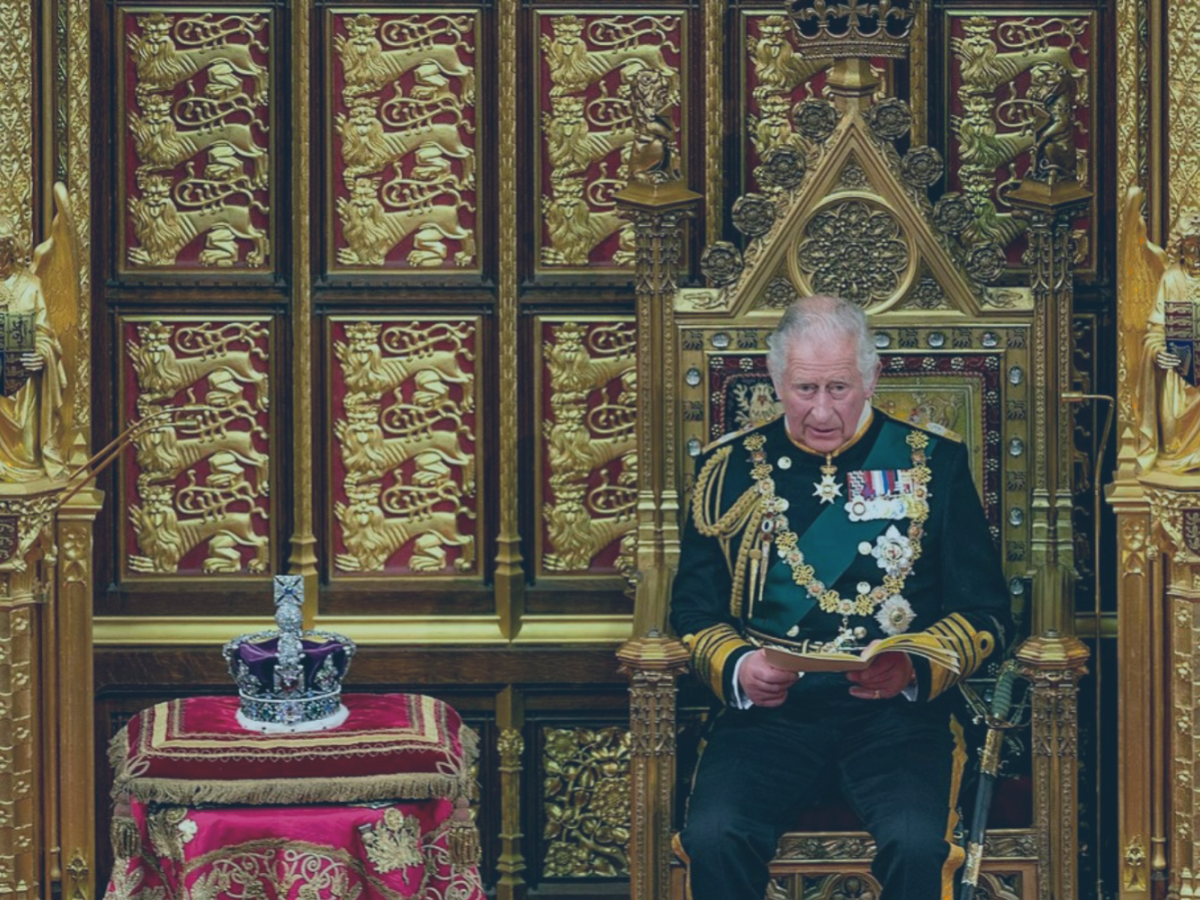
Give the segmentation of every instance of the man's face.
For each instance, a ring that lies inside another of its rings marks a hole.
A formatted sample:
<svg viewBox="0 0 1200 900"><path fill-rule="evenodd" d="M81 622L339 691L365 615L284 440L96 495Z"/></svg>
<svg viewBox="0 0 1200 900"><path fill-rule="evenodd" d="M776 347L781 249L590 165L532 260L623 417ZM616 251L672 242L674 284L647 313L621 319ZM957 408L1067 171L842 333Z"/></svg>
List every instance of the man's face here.
<svg viewBox="0 0 1200 900"><path fill-rule="evenodd" d="M836 451L854 436L863 410L873 391L874 384L866 384L858 367L856 341L851 335L830 337L806 337L792 343L789 348L784 369L775 385L777 393L783 404L787 430L790 436L812 450L824 453Z"/></svg>

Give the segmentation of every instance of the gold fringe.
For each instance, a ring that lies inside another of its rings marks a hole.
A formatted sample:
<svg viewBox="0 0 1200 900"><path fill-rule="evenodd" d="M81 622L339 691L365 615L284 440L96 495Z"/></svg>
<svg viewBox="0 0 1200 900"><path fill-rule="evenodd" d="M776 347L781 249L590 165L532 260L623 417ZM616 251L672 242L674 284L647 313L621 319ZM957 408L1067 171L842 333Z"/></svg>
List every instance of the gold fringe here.
<svg viewBox="0 0 1200 900"><path fill-rule="evenodd" d="M343 803L401 799L467 799L473 794L474 784L468 776L411 773L405 774L328 778L302 778L225 781L148 778L118 774L113 794L123 794L144 803L155 802L192 806L203 803L230 805L289 805L326 802Z"/></svg>
<svg viewBox="0 0 1200 900"><path fill-rule="evenodd" d="M448 835L448 846L451 866L466 867L477 865L481 857L479 834L471 814L468 799L460 797L456 802L456 807L453 814Z"/></svg>
<svg viewBox="0 0 1200 900"><path fill-rule="evenodd" d="M123 816L114 816L110 828L110 837L114 854L118 858L131 859L141 855L141 842L140 835L136 821L131 818Z"/></svg>

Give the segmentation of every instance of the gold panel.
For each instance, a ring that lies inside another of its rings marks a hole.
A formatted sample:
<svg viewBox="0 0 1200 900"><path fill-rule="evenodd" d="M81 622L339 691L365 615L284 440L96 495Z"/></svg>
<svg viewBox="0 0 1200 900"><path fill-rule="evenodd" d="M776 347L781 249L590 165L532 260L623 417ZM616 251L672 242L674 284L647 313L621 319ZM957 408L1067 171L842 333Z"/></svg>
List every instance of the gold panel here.
<svg viewBox="0 0 1200 900"><path fill-rule="evenodd" d="M541 344L537 393L541 414L538 475L542 527L538 535L539 574L610 573L616 571L630 576L634 565L635 511L637 496L635 325L630 317L538 319Z"/></svg>
<svg viewBox="0 0 1200 900"><path fill-rule="evenodd" d="M1010 13L954 12L946 18L948 84L951 133L949 161L955 189L961 189L974 207L976 222L964 235L971 244L995 243L1006 250L1011 266L1024 264L1021 257L1027 245L1025 220L1016 215L1008 197L1030 169L1034 144L1068 161L1082 185L1093 189L1097 122L1096 91L1096 18L1090 12L1049 10L1035 16ZM1095 206L1088 219L1080 219L1075 226L1076 263L1094 271Z"/></svg>
<svg viewBox="0 0 1200 900"><path fill-rule="evenodd" d="M200 405L204 408L190 417L154 427L134 442L136 453L121 469L119 496L127 513L127 526L121 530L120 557L125 563L124 575L266 575L277 565L272 526L275 492L270 460L274 431L271 361L274 357L271 320L265 317L212 317L130 316L120 319L120 422L122 427L164 408Z"/></svg>
<svg viewBox="0 0 1200 900"><path fill-rule="evenodd" d="M0 55L6 61L0 76L0 107L4 114L3 127L0 131L0 214L10 219L14 224L23 252L29 254L33 240L32 211L34 206L33 187L34 143L33 139L34 113L33 103L34 63L32 6L22 0L0 0Z"/></svg>
<svg viewBox="0 0 1200 900"><path fill-rule="evenodd" d="M331 530L333 571L339 576L377 573L409 576L474 575L480 571L477 546L482 504L477 460L482 457L480 435L478 319L330 317L329 332L333 370L329 379L333 500Z"/></svg>
<svg viewBox="0 0 1200 900"><path fill-rule="evenodd" d="M543 728L542 781L542 806L545 819L543 876L548 877L573 878L629 876L627 847L630 837L630 732L619 726L595 728Z"/></svg>
<svg viewBox="0 0 1200 900"><path fill-rule="evenodd" d="M270 266L273 196L270 174L275 153L270 105L272 12L266 7L206 13L122 6L117 11L116 46L122 49L118 94L120 207L122 212L120 265L132 270L266 269Z"/></svg>
<svg viewBox="0 0 1200 900"><path fill-rule="evenodd" d="M331 144L328 162L329 208L337 210L337 221L329 228L330 254L336 270L363 271L454 268L478 270L478 203L482 180L476 155L477 133L476 85L481 75L477 63L478 13L471 10L414 11L397 14L374 8L330 11L328 56L333 93L325 98L330 114L326 126Z"/></svg>
<svg viewBox="0 0 1200 900"><path fill-rule="evenodd" d="M1200 144L1196 143L1200 130L1200 104L1196 103L1195 88L1200 79L1200 0L1172 0L1167 6L1166 42L1169 130L1168 153L1170 207L1168 221L1172 224L1187 212L1200 210Z"/></svg>
<svg viewBox="0 0 1200 900"><path fill-rule="evenodd" d="M534 61L541 126L535 165L539 188L540 267L562 270L631 266L634 258L633 225L617 212L615 194L629 182L629 157L636 130L634 111L630 99L630 80L635 72L647 68L662 72L669 80L671 96L662 114L671 118L680 133L685 111L681 98L681 73L687 70L686 16L675 10L605 10L605 16L574 11L535 14L540 51Z"/></svg>

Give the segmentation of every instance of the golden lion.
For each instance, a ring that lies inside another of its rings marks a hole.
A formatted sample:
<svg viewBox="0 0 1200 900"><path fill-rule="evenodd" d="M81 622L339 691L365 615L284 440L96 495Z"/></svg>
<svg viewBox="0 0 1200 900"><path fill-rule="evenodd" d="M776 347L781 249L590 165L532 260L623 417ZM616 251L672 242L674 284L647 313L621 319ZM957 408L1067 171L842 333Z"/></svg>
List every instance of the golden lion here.
<svg viewBox="0 0 1200 900"><path fill-rule="evenodd" d="M154 427L135 440L137 465L142 476L155 479L174 478L197 463L218 453L225 453L241 464L254 469L261 489L269 484L269 457L258 450L254 442L255 432L226 429L216 440L206 437L180 439L173 423Z"/></svg>
<svg viewBox="0 0 1200 900"><path fill-rule="evenodd" d="M628 243L624 236L626 232L632 236L628 221L615 210L594 211L584 198L584 183L581 178L556 178L556 190L553 196L543 195L543 209L551 245L542 247L542 260L544 265L588 266L592 250L616 232L623 232L622 244Z"/></svg>
<svg viewBox="0 0 1200 900"><path fill-rule="evenodd" d="M586 570L600 552L632 531L637 523L632 510L609 517L596 517L590 514L584 503L587 484L562 485L555 492L554 502L545 504L543 510L549 539L544 561L547 570L558 572Z"/></svg>
<svg viewBox="0 0 1200 900"><path fill-rule="evenodd" d="M252 49L267 55L269 49L255 38L244 44L221 43L183 50L176 47L171 35L173 22L161 12L135 18L142 34L128 34L127 43L135 61L139 93L149 90L168 91L215 62L224 62L238 75L254 78L256 103L264 106L268 101L269 71L254 60ZM261 16L252 16L248 24L261 21L260 29L267 23Z"/></svg>
<svg viewBox="0 0 1200 900"><path fill-rule="evenodd" d="M454 511L434 511L425 509L403 518L386 517L379 503L380 484L376 483L347 486L349 505L338 502L334 504L334 515L341 527L343 542L348 552L334 557L337 568L350 572L382 571L395 554L408 544L413 543L412 554L408 561L408 568L415 572L440 572L447 566L446 547L459 547L463 549L454 563L455 572L470 572L474 566L474 536L460 533L458 521L460 516L474 516L459 503Z"/></svg>
<svg viewBox="0 0 1200 900"><path fill-rule="evenodd" d="M268 182L269 154L267 149L256 142L256 126L236 123L220 123L185 131L178 131L172 115L170 98L159 95L150 95L142 101L143 115L130 114L129 127L135 141L137 157L144 168L170 169L212 148L230 148L244 158L254 160L254 173L249 179L251 187L264 188Z"/></svg>
<svg viewBox="0 0 1200 900"><path fill-rule="evenodd" d="M377 116L376 103L372 98L359 98L351 104L349 117L339 113L336 117L335 129L342 139L341 150L346 165L343 175L348 189L353 190L354 183L360 176L380 172L419 148L435 147L444 155L461 161L463 171L462 186L469 189L474 183L475 149L464 144L458 125L443 123L426 123L403 130L386 131ZM464 124L469 130L469 122Z"/></svg>
<svg viewBox="0 0 1200 900"><path fill-rule="evenodd" d="M431 39L415 42L412 46L386 51L376 36L380 20L365 14L361 14L346 23L349 36L334 35L334 47L342 62L347 96L379 90L397 81L403 75L420 64L433 64L444 75L462 78L462 99L465 104L474 103L475 81L474 71L462 62L455 45L436 43Z"/></svg>
<svg viewBox="0 0 1200 900"><path fill-rule="evenodd" d="M592 357L584 346L588 328L584 323L567 322L555 329L555 342L544 342L544 356L551 375L551 384L555 394L572 393L586 394L606 386L616 379L631 375L636 361L634 346L630 346L620 355Z"/></svg>
<svg viewBox="0 0 1200 900"><path fill-rule="evenodd" d="M342 459L349 477L357 481L375 480L422 454L431 454L439 461L463 469L463 494L473 495L475 491L475 460L473 455L463 451L460 439L475 440L471 430L465 423L453 429L435 429L431 420L427 425L401 437L385 438L374 407L354 406L347 410L347 419L335 421L334 432L340 444Z"/></svg>
<svg viewBox="0 0 1200 900"><path fill-rule="evenodd" d="M582 92L616 69L623 69L626 77L643 68L657 69L668 78L671 92L677 96L679 88L679 73L665 61L661 47L666 46L676 49L668 42L662 45L630 43L626 46L602 50L590 49L583 38L584 20L574 15L565 15L553 19L554 36L542 35L540 41L549 68L552 83L551 96Z"/></svg>
<svg viewBox="0 0 1200 900"><path fill-rule="evenodd" d="M348 393L345 404L349 407L375 400L412 378L437 373L437 380L454 384L470 384L473 376L462 369L460 359L473 360L473 354L466 348L438 349L430 341L412 349L405 356L383 359L378 340L381 326L375 323L361 322L346 327L347 342L334 342L335 355L341 364Z"/></svg>
<svg viewBox="0 0 1200 900"><path fill-rule="evenodd" d="M962 164L993 170L1005 165L1034 146L1035 137L1032 131L998 135L993 114L993 100L988 97L966 93L962 98L964 116L951 116L952 130L959 142Z"/></svg>
<svg viewBox="0 0 1200 900"><path fill-rule="evenodd" d="M473 231L462 226L459 220L459 209L474 209L463 201L453 205L425 205L402 211L386 212L376 194L378 181L359 178L350 199L338 198L337 207L345 239L349 246L337 249L338 262L345 266L382 266L391 250L410 235L414 236L412 249L408 256L409 264L415 266L436 266L438 259L445 257L446 249L441 239L457 240L462 248L454 256L456 265L467 266L474 262L476 250Z"/></svg>
<svg viewBox="0 0 1200 900"><path fill-rule="evenodd" d="M266 519L266 512L257 507L247 512L225 512L201 518L179 520L175 510L173 485L145 485L142 494L142 505L130 507L130 517L140 555L130 555L130 570L141 573L176 573L181 560L193 549L205 541L209 542L208 555L202 565L203 573L237 574L245 569L254 574L266 573L270 566L268 536L255 533L254 519ZM242 563L242 547L254 548L254 558L247 564Z"/></svg>
<svg viewBox="0 0 1200 900"><path fill-rule="evenodd" d="M583 172L592 164L629 145L637 136L632 124L605 131L590 131L584 114L585 98L576 96L566 95L552 98L552 112L544 114L543 121L549 159L554 169L569 172Z"/></svg>
<svg viewBox="0 0 1200 900"><path fill-rule="evenodd" d="M129 247L130 264L148 266L172 266L180 251L197 236L213 229L223 228L254 245L245 258L249 266L256 267L265 264L269 250L268 234L254 225L251 216L252 207L232 204L179 210L171 197L171 182L167 177L152 175L143 179L143 196L129 196L129 209L138 246ZM265 213L266 209L255 202L253 208Z"/></svg>
<svg viewBox="0 0 1200 900"><path fill-rule="evenodd" d="M222 354L179 358L170 343L172 327L158 321L136 326L140 343L130 340L127 344L127 351L142 394L140 400L154 402L169 399L185 388L218 371L228 372L237 382L258 386L260 395L265 396L267 374L254 368L254 359L265 358L260 350L244 351L227 351Z"/></svg>
<svg viewBox="0 0 1200 900"><path fill-rule="evenodd" d="M1072 57L1072 46L1052 46L1047 43L1034 44L1012 52L1001 53L991 36L993 20L983 16L969 17L964 25L965 37L952 37L950 43L953 54L960 60L964 91L991 94L1002 85L1014 81L1022 74L1040 63L1057 63L1077 81L1086 75L1085 70L1076 65Z"/></svg>
<svg viewBox="0 0 1200 900"><path fill-rule="evenodd" d="M761 99L771 94L791 94L792 90L808 81L813 75L830 67L834 60L826 58L808 59L797 55L788 37L793 26L783 15L771 15L764 19L759 36L747 36L747 45L757 82L754 92L755 97Z"/></svg>

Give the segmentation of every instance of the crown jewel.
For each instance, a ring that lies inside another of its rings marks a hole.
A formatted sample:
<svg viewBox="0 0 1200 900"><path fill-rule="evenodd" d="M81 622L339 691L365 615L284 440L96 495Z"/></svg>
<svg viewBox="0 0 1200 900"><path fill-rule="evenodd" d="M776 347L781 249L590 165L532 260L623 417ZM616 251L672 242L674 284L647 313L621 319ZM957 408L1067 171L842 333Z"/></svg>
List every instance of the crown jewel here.
<svg viewBox="0 0 1200 900"><path fill-rule="evenodd" d="M231 676L239 688L240 706L236 719L244 728L261 731L308 731L334 727L345 721L349 713L341 703L342 683L356 649L354 642L336 633L312 630L302 631L303 586L302 575L279 575L274 578L275 619L278 629L239 636L224 645L223 652Z"/></svg>
<svg viewBox="0 0 1200 900"><path fill-rule="evenodd" d="M802 55L811 58L879 57L903 59L908 56L910 34L915 20L914 9L919 0L807 0L785 0L785 4L795 26Z"/></svg>

